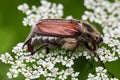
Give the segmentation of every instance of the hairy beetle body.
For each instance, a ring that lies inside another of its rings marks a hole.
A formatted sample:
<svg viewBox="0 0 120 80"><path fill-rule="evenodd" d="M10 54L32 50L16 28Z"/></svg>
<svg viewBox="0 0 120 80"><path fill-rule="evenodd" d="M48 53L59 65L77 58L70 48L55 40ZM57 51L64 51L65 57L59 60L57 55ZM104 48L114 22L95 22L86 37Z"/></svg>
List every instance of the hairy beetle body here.
<svg viewBox="0 0 120 80"><path fill-rule="evenodd" d="M60 47L66 49L72 49L70 50L74 49L77 44L77 42L76 38L65 38L57 37L47 36L43 35L45 36L41 35L37 36L38 35L34 36L31 40L31 44L32 46L39 45L45 43L49 45L46 47L51 48L55 48Z"/></svg>
<svg viewBox="0 0 120 80"><path fill-rule="evenodd" d="M23 46L23 48L26 44L27 45L28 51L31 52L31 56L32 55L36 52L40 50L41 48L46 47L46 53L49 53L49 48L58 48L58 47L60 48L71 49L73 54L73 52L74 50L82 45L95 55L99 60L103 67L106 69L105 66L95 51L97 46L102 42L103 42L103 38L100 35L100 34L95 27L94 27L88 23L82 21L72 20L56 19L44 19L42 20L33 28L32 29ZM36 45L40 46L36 49L34 49L34 45L35 47ZM109 74L113 77L114 77L114 75L108 71Z"/></svg>
<svg viewBox="0 0 120 80"><path fill-rule="evenodd" d="M28 46L28 51L31 51L29 52L34 53L40 49L44 46L48 47L47 48L47 49L52 48L61 47L59 48L71 49L73 50L80 46L81 44L85 44L83 45L90 50L90 49L95 51L98 44L100 44L103 40L98 31L88 23L82 22L83 21L72 20L56 19L44 19L42 20L38 23L36 25L31 31L29 35L24 44ZM34 46L37 46L35 45L40 45L40 48L39 48L35 50L34 51ZM91 45L92 46L88 46L89 42Z"/></svg>

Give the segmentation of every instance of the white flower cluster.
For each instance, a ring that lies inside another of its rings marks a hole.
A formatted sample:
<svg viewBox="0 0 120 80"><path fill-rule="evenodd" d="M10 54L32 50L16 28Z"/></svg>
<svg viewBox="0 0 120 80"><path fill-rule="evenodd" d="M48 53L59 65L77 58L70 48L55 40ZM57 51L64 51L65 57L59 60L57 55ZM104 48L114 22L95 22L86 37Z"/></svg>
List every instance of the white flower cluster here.
<svg viewBox="0 0 120 80"><path fill-rule="evenodd" d="M0 60L3 60L1 61L7 64L13 64L14 63L13 60L12 56L7 52L6 53L1 55Z"/></svg>
<svg viewBox="0 0 120 80"><path fill-rule="evenodd" d="M99 66L98 68L97 66L95 72L96 74L89 73L88 78L87 80L119 80L116 78L108 78L107 74L106 76L107 70L102 67Z"/></svg>
<svg viewBox="0 0 120 80"><path fill-rule="evenodd" d="M78 77L80 72L77 72L73 70L75 69L71 67L74 65L74 59L76 59L81 56L81 53L76 52L76 54L72 55L73 56L67 54L70 54L68 53L64 50L55 50L55 51L48 54L45 54L45 50L43 49L41 52L37 53L36 53L32 56L24 56L30 54L29 52L26 52L26 46L23 50L21 47L23 46L23 43L18 43L20 44L16 44L18 45L12 48L14 49L12 51L15 55L15 57L13 57L9 54L8 53L4 54L1 55L0 59L5 63L11 64L12 65L7 74L8 77L10 78L14 78L18 76L20 74L24 75L26 79L27 80L36 79L40 77L40 76L44 76L46 79L47 80L56 80L58 78L60 80L66 80L70 75L71 80L78 80ZM59 65L63 67L65 68L63 69L62 69L56 65Z"/></svg>
<svg viewBox="0 0 120 80"><path fill-rule="evenodd" d="M63 15L63 5L62 4L58 4L58 5L54 3L53 4L45 0L41 0L41 6L37 7L36 6L32 6L32 8L30 9L27 3L21 4L23 5L18 6L18 10L23 11L21 12L26 13L24 14L28 16L25 18L24 18L23 22L24 26L28 26L26 25L32 26L36 25L37 22L42 19L50 18L54 19L57 18L61 18Z"/></svg>
<svg viewBox="0 0 120 80"><path fill-rule="evenodd" d="M106 61L112 62L110 61L116 61L118 58L114 52L112 53L111 54L110 50L104 47L102 47L98 49L97 48L97 52L102 62L103 60L104 64Z"/></svg>
<svg viewBox="0 0 120 80"><path fill-rule="evenodd" d="M85 0L84 4L88 10L86 11L85 12L83 16L82 17L83 20L89 20L90 22L94 22L99 24L103 29L103 37L104 41L103 43L108 47L106 48L107 47L102 47L97 50L98 55L99 55L101 60L104 62L109 61L107 62L116 61L118 58L117 54L118 55L120 56L120 39L119 41L120 35L120 1L118 0L114 0L114 2L110 2L109 0ZM108 48L109 46L109 50Z"/></svg>

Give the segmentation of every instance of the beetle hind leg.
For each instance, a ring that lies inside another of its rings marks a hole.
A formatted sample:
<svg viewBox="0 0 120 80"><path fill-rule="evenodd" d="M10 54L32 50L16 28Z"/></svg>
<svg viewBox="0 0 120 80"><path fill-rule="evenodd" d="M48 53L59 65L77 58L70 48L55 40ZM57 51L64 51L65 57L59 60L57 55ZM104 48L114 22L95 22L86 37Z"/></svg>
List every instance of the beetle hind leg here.
<svg viewBox="0 0 120 80"><path fill-rule="evenodd" d="M47 55L50 51L49 47L46 47L46 53Z"/></svg>
<svg viewBox="0 0 120 80"><path fill-rule="evenodd" d="M26 47L25 46L25 45L29 45L27 44L31 42L31 38L27 40L26 40L23 45L22 48Z"/></svg>
<svg viewBox="0 0 120 80"><path fill-rule="evenodd" d="M26 41L24 42L26 43L24 43L22 48L24 48L25 45L27 45L27 48L29 52L33 52L33 45L31 45L31 38Z"/></svg>
<svg viewBox="0 0 120 80"><path fill-rule="evenodd" d="M47 46L47 44L43 44L38 47L40 48L38 48L32 52L31 51L31 55L33 55L37 52L42 48L45 46Z"/></svg>

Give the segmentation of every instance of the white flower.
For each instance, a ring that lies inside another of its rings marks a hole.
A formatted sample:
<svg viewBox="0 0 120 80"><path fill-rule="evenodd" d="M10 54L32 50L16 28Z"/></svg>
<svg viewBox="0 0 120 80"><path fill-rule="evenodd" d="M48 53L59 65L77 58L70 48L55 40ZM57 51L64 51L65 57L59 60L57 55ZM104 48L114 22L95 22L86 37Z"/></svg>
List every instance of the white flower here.
<svg viewBox="0 0 120 80"><path fill-rule="evenodd" d="M31 80L28 78L24 79L27 80Z"/></svg>
<svg viewBox="0 0 120 80"><path fill-rule="evenodd" d="M93 22L95 18L93 13L89 12L90 11L85 11L85 15L82 16L82 19L85 20L90 19L91 22Z"/></svg>
<svg viewBox="0 0 120 80"><path fill-rule="evenodd" d="M74 63L72 59L68 59L66 56L62 62L62 65L65 65L67 67L71 67Z"/></svg>
<svg viewBox="0 0 120 80"><path fill-rule="evenodd" d="M120 37L120 33L119 29L114 29L111 35L111 37L118 38ZM119 42L118 40L117 44Z"/></svg>
<svg viewBox="0 0 120 80"><path fill-rule="evenodd" d="M16 69L19 67L25 68L26 66L26 64L23 64L23 60L16 60L15 63L10 67Z"/></svg>
<svg viewBox="0 0 120 80"><path fill-rule="evenodd" d="M52 74L51 75L51 76L56 77L57 77L58 71L60 69L56 68L53 68L50 70Z"/></svg>
<svg viewBox="0 0 120 80"><path fill-rule="evenodd" d="M114 78L109 79L112 80L118 80L120 79Z"/></svg>
<svg viewBox="0 0 120 80"><path fill-rule="evenodd" d="M58 55L55 60L57 62L62 62L63 60L63 56L60 56ZM65 63L64 62L64 64L65 64Z"/></svg>
<svg viewBox="0 0 120 80"><path fill-rule="evenodd" d="M73 76L70 77L77 77L80 73L81 72L77 72L71 75Z"/></svg>
<svg viewBox="0 0 120 80"><path fill-rule="evenodd" d="M29 80L31 77L32 79L32 74L30 72L26 72L24 73L23 73L25 77L25 78Z"/></svg>
<svg viewBox="0 0 120 80"><path fill-rule="evenodd" d="M9 71L7 74L8 78L10 78L11 80L12 76L12 75Z"/></svg>
<svg viewBox="0 0 120 80"><path fill-rule="evenodd" d="M104 47L100 47L102 48L98 48L96 52L98 53L100 60L104 62L109 61L109 62L117 60L119 58L116 57L114 51L111 55L110 50L108 50Z"/></svg>
<svg viewBox="0 0 120 80"><path fill-rule="evenodd" d="M97 67L96 70L96 72L101 74L102 73L106 73L107 71L102 67Z"/></svg>
<svg viewBox="0 0 120 80"><path fill-rule="evenodd" d="M61 80L63 80L67 79L67 75L64 75L64 71L65 72L63 69L60 73L59 71L59 77L57 77Z"/></svg>
<svg viewBox="0 0 120 80"><path fill-rule="evenodd" d="M87 57L86 58L86 59L90 59L92 54L88 53L87 51L83 51L83 56Z"/></svg>
<svg viewBox="0 0 120 80"><path fill-rule="evenodd" d="M2 62L10 64L14 64L13 59L13 58L7 51L6 53L1 55L0 58L1 61L2 59Z"/></svg>
<svg viewBox="0 0 120 80"><path fill-rule="evenodd" d="M31 10L27 10L25 14L28 15L29 15L33 12Z"/></svg>
<svg viewBox="0 0 120 80"><path fill-rule="evenodd" d="M32 72L33 78L34 79L41 77L40 76L39 72L36 70Z"/></svg>
<svg viewBox="0 0 120 80"><path fill-rule="evenodd" d="M23 49L23 43L18 43L17 46L13 47L13 48L12 52L16 54L17 56L21 56L24 55L24 50L25 52L27 48L25 46Z"/></svg>
<svg viewBox="0 0 120 80"><path fill-rule="evenodd" d="M51 70L54 66L54 64L50 62L46 62L44 61L42 65L43 67L48 69Z"/></svg>
<svg viewBox="0 0 120 80"><path fill-rule="evenodd" d="M19 72L15 69L14 68L9 70L11 71L7 73L8 78L14 78L18 76Z"/></svg>
<svg viewBox="0 0 120 80"><path fill-rule="evenodd" d="M94 80L94 76L95 77L93 74L89 73L88 78L87 80Z"/></svg>
<svg viewBox="0 0 120 80"><path fill-rule="evenodd" d="M64 8L62 4L58 4L58 9L64 10L62 9Z"/></svg>
<svg viewBox="0 0 120 80"><path fill-rule="evenodd" d="M50 77L46 78L46 80L55 80L55 78L48 78Z"/></svg>
<svg viewBox="0 0 120 80"><path fill-rule="evenodd" d="M65 70L64 75L70 75L74 72L73 68L69 68Z"/></svg>
<svg viewBox="0 0 120 80"><path fill-rule="evenodd" d="M71 78L71 80L80 80L77 78Z"/></svg>
<svg viewBox="0 0 120 80"><path fill-rule="evenodd" d="M66 19L72 19L74 18L70 15L71 16L67 16Z"/></svg>
<svg viewBox="0 0 120 80"><path fill-rule="evenodd" d="M35 62L36 60L30 56L27 56L23 58L25 59L27 63L30 62Z"/></svg>
<svg viewBox="0 0 120 80"><path fill-rule="evenodd" d="M115 80L113 79L118 80L117 78L109 78L107 75L107 70L102 67L98 66L100 67L96 67L95 74L96 72L96 75L89 73L87 80Z"/></svg>
<svg viewBox="0 0 120 80"><path fill-rule="evenodd" d="M96 4L94 0L85 0L84 5L89 9L95 9L95 6Z"/></svg>
<svg viewBox="0 0 120 80"><path fill-rule="evenodd" d="M23 11L21 12L26 12L29 8L28 4L26 3L23 4L19 6L18 5L18 10Z"/></svg>

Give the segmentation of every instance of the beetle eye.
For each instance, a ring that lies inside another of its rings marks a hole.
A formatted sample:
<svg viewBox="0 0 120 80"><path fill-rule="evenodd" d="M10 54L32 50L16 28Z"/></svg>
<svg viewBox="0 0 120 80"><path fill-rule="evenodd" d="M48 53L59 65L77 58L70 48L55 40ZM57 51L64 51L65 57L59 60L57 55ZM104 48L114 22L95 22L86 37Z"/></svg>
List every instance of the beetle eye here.
<svg viewBox="0 0 120 80"><path fill-rule="evenodd" d="M92 36L89 34L85 35L89 38Z"/></svg>
<svg viewBox="0 0 120 80"><path fill-rule="evenodd" d="M92 36L90 34L86 34L85 39L88 39L86 40L91 39Z"/></svg>

